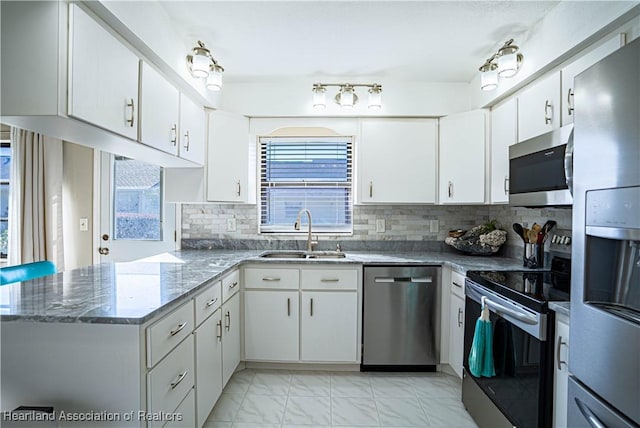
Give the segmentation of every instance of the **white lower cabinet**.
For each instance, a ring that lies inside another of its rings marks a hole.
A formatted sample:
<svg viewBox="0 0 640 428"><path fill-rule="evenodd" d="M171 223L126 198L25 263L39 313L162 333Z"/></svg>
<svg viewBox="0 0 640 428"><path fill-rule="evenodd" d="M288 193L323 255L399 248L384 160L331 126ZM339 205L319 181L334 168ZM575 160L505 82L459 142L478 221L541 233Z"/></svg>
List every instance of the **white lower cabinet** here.
<svg viewBox="0 0 640 428"><path fill-rule="evenodd" d="M176 420L171 420L162 428L192 428L196 426L195 400L195 393L192 389L187 396L173 413L176 415ZM177 415L180 415L181 419L177 420ZM198 427L202 426L202 424L198 423Z"/></svg>
<svg viewBox="0 0 640 428"><path fill-rule="evenodd" d="M350 363L359 363L359 324L361 280L358 269L316 265L308 267L277 266L271 264L267 267L253 266L244 269L244 319L245 359L251 361L286 362Z"/></svg>
<svg viewBox="0 0 640 428"><path fill-rule="evenodd" d="M223 387L225 386L235 371L240 361L240 331L241 327L240 318L240 294L236 293L222 304L222 372Z"/></svg>
<svg viewBox="0 0 640 428"><path fill-rule="evenodd" d="M464 275L452 271L450 289L449 335L449 362L451 367L458 376L462 379L462 374L464 354L464 312L465 308L464 291Z"/></svg>
<svg viewBox="0 0 640 428"><path fill-rule="evenodd" d="M553 426L556 428L567 428L567 423L568 378L569 376L568 368L569 354L569 338L570 330L568 318L558 315L556 319L555 344L554 379L554 422Z"/></svg>
<svg viewBox="0 0 640 428"><path fill-rule="evenodd" d="M321 291L313 292L303 291L301 295L302 299L301 328L301 361L333 362L354 362L357 358L358 335L357 302L357 292L335 292Z"/></svg>
<svg viewBox="0 0 640 428"><path fill-rule="evenodd" d="M202 427L222 392L222 329L221 310L219 309L196 329L194 333L195 343L195 351L196 387L195 394L197 418L197 426Z"/></svg>
<svg viewBox="0 0 640 428"><path fill-rule="evenodd" d="M245 360L284 361L299 361L299 303L298 291L277 291L248 290L244 292Z"/></svg>

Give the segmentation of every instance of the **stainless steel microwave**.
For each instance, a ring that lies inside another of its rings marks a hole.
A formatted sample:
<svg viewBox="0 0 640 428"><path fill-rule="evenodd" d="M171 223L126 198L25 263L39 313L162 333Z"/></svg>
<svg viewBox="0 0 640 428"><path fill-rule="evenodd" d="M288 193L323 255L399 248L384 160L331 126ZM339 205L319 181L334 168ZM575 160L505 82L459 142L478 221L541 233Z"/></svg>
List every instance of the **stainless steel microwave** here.
<svg viewBox="0 0 640 428"><path fill-rule="evenodd" d="M556 130L538 136L509 147L509 204L515 206L564 206L573 204L572 189L573 142L573 125L568 125Z"/></svg>

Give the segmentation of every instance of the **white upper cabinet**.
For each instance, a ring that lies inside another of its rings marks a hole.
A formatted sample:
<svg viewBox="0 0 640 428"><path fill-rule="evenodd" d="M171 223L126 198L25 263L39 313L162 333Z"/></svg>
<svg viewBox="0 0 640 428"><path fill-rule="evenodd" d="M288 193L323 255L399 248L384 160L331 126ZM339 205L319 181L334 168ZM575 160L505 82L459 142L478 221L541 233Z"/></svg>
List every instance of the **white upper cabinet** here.
<svg viewBox="0 0 640 428"><path fill-rule="evenodd" d="M138 129L138 57L104 28L77 6L70 4L70 56L68 113L70 115L132 139L137 139Z"/></svg>
<svg viewBox="0 0 640 428"><path fill-rule="evenodd" d="M483 109L473 111L447 116L440 119L440 156L439 169L440 173L439 188L439 202L444 204L475 203L485 203L485 169L486 113Z"/></svg>
<svg viewBox="0 0 640 428"><path fill-rule="evenodd" d="M508 203L509 165L509 146L517 143L517 103L515 98L512 98L491 110L491 178L490 197L491 203Z"/></svg>
<svg viewBox="0 0 640 428"><path fill-rule="evenodd" d="M560 72L554 72L543 78L537 80L529 86L518 95L518 141L521 142L550 131L559 128L560 124L560 110L561 106L560 95Z"/></svg>
<svg viewBox="0 0 640 428"><path fill-rule="evenodd" d="M197 104L182 93L180 95L180 115L179 138L179 156L200 165L205 164L205 113L203 107Z"/></svg>
<svg viewBox="0 0 640 428"><path fill-rule="evenodd" d="M140 142L174 155L178 154L179 91L159 73L146 62L141 61L140 72L140 91L141 95L140 102Z"/></svg>
<svg viewBox="0 0 640 428"><path fill-rule="evenodd" d="M436 192L437 158L436 154L437 134L437 119L363 119L361 123L361 139L355 144L358 155L359 184L358 203L436 203Z"/></svg>
<svg viewBox="0 0 640 428"><path fill-rule="evenodd" d="M249 121L248 117L221 111L214 111L209 114L208 126L207 192L207 200L218 202L236 202L245 203L250 202L249 172L255 170L255 163L252 170L249 166L250 159L255 158L250 156Z"/></svg>
<svg viewBox="0 0 640 428"><path fill-rule="evenodd" d="M575 105L574 104L574 95L575 91L574 80L576 76L602 59L615 51L621 47L621 35L616 35L578 59L565 67L561 69L562 87L562 100L563 104L561 116L562 118L562 125L573 123Z"/></svg>

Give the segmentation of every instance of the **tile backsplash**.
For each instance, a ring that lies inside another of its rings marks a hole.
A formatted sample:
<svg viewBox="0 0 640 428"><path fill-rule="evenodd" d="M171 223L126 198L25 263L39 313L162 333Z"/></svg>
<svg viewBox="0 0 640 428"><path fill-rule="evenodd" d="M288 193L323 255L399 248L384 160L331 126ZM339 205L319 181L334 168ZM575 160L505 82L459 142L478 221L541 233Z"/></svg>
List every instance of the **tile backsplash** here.
<svg viewBox="0 0 640 428"><path fill-rule="evenodd" d="M519 257L522 245L520 238L513 231L511 226L515 221L529 227L535 222L541 224L548 220L556 220L559 229L571 229L572 209L556 208L534 208L512 207L505 205L467 205L459 206L437 205L355 205L353 216L354 228L352 236L329 236L322 239L344 242L357 241L433 241L442 242L450 229L468 229L473 226L495 218L508 233L507 248L502 254ZM236 204L184 204L182 208L182 240L244 240L259 241L302 240L307 239L304 233L294 235L258 234L258 211L256 205ZM382 233L376 232L376 222L379 218L385 220L386 231ZM236 219L236 232L231 232L227 230L227 219ZM430 224L432 219L438 223L437 232L431 232Z"/></svg>

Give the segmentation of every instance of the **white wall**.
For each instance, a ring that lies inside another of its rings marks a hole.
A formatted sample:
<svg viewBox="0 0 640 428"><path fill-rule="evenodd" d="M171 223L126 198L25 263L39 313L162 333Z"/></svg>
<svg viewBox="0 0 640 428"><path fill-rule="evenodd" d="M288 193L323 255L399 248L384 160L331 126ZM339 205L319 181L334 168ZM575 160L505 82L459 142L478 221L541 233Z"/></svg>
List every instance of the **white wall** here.
<svg viewBox="0 0 640 428"><path fill-rule="evenodd" d="M356 88L356 93L360 99L353 109L343 109L334 102L333 98L339 88L335 87L327 87L327 107L323 110L314 110L312 106L312 85L317 82L309 79L290 79L285 82L241 83L231 82L225 83L222 105L222 110L253 116L419 116L439 116L470 110L468 83L437 83L392 81L388 79L373 79L362 83L380 83L383 88L382 96L383 110L373 111L367 109L368 95L367 88ZM353 80L332 78L319 80L323 83L359 83Z"/></svg>
<svg viewBox="0 0 640 428"><path fill-rule="evenodd" d="M93 264L93 244L92 240L93 234L93 149L64 141L63 148L63 223L64 257L66 270L87 266ZM79 226L80 218L87 218L89 225L88 231L80 231Z"/></svg>

